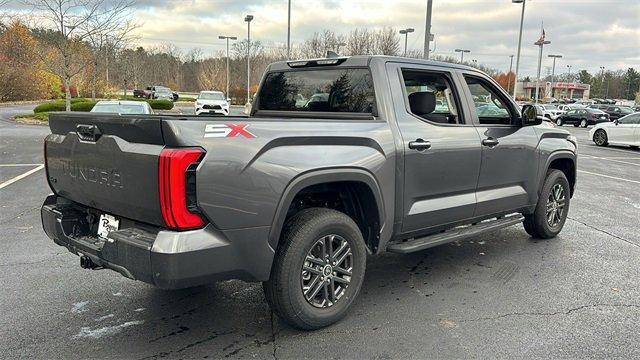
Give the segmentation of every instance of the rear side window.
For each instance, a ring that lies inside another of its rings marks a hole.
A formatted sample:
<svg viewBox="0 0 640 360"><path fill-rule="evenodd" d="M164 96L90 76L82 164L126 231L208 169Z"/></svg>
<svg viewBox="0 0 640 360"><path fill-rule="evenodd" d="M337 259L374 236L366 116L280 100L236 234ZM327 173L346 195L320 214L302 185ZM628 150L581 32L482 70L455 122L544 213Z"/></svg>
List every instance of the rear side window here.
<svg viewBox="0 0 640 360"><path fill-rule="evenodd" d="M292 111L308 112L357 113L372 114L375 104L375 98L372 79L369 70L364 68L353 68L349 69L331 69L290 71L274 72L267 74L260 91L259 110Z"/></svg>

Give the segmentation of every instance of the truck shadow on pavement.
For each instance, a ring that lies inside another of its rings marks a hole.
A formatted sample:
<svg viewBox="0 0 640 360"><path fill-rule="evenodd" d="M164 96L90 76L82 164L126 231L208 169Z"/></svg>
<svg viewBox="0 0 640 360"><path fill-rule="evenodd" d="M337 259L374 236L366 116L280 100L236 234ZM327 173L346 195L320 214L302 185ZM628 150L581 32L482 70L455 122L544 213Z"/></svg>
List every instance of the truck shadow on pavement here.
<svg viewBox="0 0 640 360"><path fill-rule="evenodd" d="M212 285L174 291L167 291L151 288L143 292L137 302L144 303L144 324L136 328L136 333L145 334L150 348L157 350L151 357L209 355L213 358L227 356L261 356L276 350L276 342L301 341L318 335L351 331L374 331L392 319L407 323L429 320L437 322L437 314L450 314L451 307L461 306L475 297L491 296L509 284L521 270L521 258L525 253L528 260L544 259L546 253L555 251L562 237L545 241L532 240L519 226L463 241L441 246L408 255L387 254L369 259L366 278L360 294L348 316L337 324L315 332L301 332L279 321L270 311L264 299L261 284L249 284L238 281L229 281Z"/></svg>

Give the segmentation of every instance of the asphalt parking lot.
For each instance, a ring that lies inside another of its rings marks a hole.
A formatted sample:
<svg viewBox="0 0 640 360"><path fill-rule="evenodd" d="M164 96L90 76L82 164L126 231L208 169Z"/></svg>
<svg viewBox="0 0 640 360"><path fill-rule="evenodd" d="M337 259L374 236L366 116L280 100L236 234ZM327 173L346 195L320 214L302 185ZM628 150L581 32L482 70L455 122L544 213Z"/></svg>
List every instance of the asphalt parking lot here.
<svg viewBox="0 0 640 360"><path fill-rule="evenodd" d="M42 141L49 127L11 123L11 115L25 112L33 106L0 107L0 275L0 354L5 358L303 358L605 358L640 358L640 174L640 151L619 147L597 148L587 137L587 129L563 127L579 138L578 186L564 230L556 239L541 241L531 240L520 225L473 239L445 245L409 255L388 254L370 258L363 290L348 316L334 326L315 332L300 332L281 323L267 308L260 285L233 281L178 291L162 291L140 282L130 281L111 271L91 271L80 269L78 258L49 240L41 230L39 208L49 190L42 169Z"/></svg>

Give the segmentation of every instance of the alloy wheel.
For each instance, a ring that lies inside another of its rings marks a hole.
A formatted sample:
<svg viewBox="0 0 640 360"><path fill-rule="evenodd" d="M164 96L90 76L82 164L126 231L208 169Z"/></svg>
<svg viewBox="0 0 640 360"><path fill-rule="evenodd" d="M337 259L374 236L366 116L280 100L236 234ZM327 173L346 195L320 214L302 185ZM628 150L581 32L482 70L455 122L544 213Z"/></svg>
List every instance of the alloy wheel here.
<svg viewBox="0 0 640 360"><path fill-rule="evenodd" d="M550 227L556 227L561 221L564 213L565 203L566 203L564 187L558 183L553 186L549 194L547 202L546 210L546 214L547 222Z"/></svg>
<svg viewBox="0 0 640 360"><path fill-rule="evenodd" d="M587 121L583 119L580 124L581 127L586 128L588 124L587 125Z"/></svg>
<svg viewBox="0 0 640 360"><path fill-rule="evenodd" d="M598 130L594 135L594 141L597 145L601 146L605 144L606 140L606 135L604 131L602 130Z"/></svg>
<svg viewBox="0 0 640 360"><path fill-rule="evenodd" d="M348 242L342 236L331 234L318 239L307 253L301 272L301 285L303 294L308 303L317 308L327 308L332 306L343 297L351 281L353 266L353 252Z"/></svg>

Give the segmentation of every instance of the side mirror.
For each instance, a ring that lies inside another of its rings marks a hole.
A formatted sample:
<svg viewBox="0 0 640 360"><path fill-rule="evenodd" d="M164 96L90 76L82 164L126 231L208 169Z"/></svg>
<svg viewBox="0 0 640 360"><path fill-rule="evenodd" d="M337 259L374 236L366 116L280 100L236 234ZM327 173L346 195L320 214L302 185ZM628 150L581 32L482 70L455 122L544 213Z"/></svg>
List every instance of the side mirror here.
<svg viewBox="0 0 640 360"><path fill-rule="evenodd" d="M527 126L540 125L542 122L542 118L537 116L537 111L534 105L525 105L522 110L522 127Z"/></svg>
<svg viewBox="0 0 640 360"><path fill-rule="evenodd" d="M231 102L231 98L226 97L228 98L226 98L227 103L230 103Z"/></svg>
<svg viewBox="0 0 640 360"><path fill-rule="evenodd" d="M614 121L615 125L618 125L619 123L619 119L615 119Z"/></svg>

